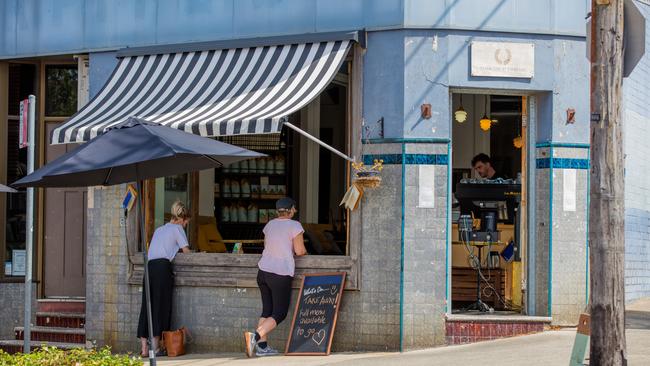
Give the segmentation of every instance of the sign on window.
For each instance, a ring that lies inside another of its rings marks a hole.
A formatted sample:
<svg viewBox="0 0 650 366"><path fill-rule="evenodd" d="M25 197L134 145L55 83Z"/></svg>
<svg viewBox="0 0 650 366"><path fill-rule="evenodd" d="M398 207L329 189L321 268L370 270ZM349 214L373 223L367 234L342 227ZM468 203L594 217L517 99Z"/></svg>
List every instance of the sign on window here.
<svg viewBox="0 0 650 366"><path fill-rule="evenodd" d="M30 100L26 99L20 102L19 128L19 148L24 148L28 146L28 123L29 105L29 101Z"/></svg>

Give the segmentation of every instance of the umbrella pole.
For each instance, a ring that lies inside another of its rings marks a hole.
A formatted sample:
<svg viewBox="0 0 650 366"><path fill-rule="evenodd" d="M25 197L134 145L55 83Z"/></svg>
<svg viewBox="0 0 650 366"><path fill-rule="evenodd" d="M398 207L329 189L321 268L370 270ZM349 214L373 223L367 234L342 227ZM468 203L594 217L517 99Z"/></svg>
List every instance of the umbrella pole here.
<svg viewBox="0 0 650 366"><path fill-rule="evenodd" d="M143 253L144 275L144 286L143 290L145 293L149 339L149 360L151 366L156 366L154 343L153 327L151 305L151 299L148 264L146 238L144 214L144 208L143 199L144 193L142 183L140 179L137 180L139 213L140 219L140 232L143 245L142 251ZM136 176L138 176L137 171L137 166L136 169Z"/></svg>

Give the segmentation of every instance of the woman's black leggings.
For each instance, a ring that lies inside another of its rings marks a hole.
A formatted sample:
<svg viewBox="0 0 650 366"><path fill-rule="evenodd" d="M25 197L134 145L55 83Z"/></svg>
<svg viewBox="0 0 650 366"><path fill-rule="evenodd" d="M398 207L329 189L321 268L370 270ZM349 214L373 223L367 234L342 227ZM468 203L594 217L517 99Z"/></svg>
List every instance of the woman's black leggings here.
<svg viewBox="0 0 650 366"><path fill-rule="evenodd" d="M261 317L265 318L272 317L279 325L286 317L288 312L291 296L291 288L293 276L285 276L259 270L257 277L257 282L261 293L263 308Z"/></svg>

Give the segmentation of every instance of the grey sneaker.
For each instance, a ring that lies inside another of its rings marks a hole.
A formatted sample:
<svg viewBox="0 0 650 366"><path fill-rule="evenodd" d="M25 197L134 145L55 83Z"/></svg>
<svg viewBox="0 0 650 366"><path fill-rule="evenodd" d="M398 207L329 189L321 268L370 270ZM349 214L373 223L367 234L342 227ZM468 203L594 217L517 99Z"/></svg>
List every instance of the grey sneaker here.
<svg viewBox="0 0 650 366"><path fill-rule="evenodd" d="M266 348L262 348L258 346L256 346L256 356L261 357L270 356L274 356L279 355L279 351L278 351L267 345L267 347Z"/></svg>
<svg viewBox="0 0 650 366"><path fill-rule="evenodd" d="M253 357L257 342L255 340L255 334L251 332L244 332L245 345L245 349L247 357Z"/></svg>

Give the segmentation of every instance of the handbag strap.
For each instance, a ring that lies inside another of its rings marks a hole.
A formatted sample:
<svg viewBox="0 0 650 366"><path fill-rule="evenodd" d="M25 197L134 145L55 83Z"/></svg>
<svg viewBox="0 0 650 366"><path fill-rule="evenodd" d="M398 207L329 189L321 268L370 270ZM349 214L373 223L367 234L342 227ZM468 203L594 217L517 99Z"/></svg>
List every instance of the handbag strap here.
<svg viewBox="0 0 650 366"><path fill-rule="evenodd" d="M191 334L187 328L186 327L182 327L179 329L183 332L184 336L184 342L187 344L192 344L194 340Z"/></svg>

